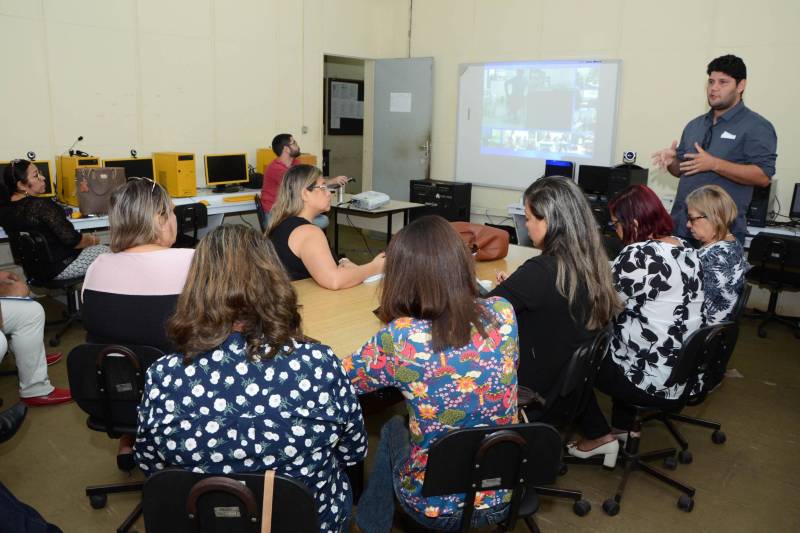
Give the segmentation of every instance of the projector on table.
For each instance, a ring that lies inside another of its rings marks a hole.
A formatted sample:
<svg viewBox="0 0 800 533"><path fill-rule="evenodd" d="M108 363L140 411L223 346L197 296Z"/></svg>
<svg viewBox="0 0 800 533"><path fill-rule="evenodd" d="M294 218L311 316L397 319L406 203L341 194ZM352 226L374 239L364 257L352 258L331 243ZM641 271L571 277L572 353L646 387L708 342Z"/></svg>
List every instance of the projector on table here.
<svg viewBox="0 0 800 533"><path fill-rule="evenodd" d="M387 194L376 191L366 191L355 195L351 199L351 205L356 208L366 210L375 210L386 204L390 201L390 197Z"/></svg>

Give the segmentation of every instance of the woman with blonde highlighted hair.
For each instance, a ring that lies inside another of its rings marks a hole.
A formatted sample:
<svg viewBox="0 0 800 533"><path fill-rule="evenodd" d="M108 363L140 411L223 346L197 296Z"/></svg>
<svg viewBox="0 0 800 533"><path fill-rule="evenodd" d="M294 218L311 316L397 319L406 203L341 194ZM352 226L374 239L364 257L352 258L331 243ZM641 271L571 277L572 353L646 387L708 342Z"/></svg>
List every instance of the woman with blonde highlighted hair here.
<svg viewBox="0 0 800 533"><path fill-rule="evenodd" d="M324 288L335 290L356 286L370 276L383 272L384 254L380 253L371 262L359 266L346 259L336 262L332 256L325 233L312 223L315 217L330 210L332 188L327 184L319 169L310 165L297 165L288 170L282 180L266 231L291 279L298 280L311 277Z"/></svg>
<svg viewBox="0 0 800 533"><path fill-rule="evenodd" d="M340 533L347 526L353 496L344 468L365 458L367 443L360 404L338 358L329 347L303 335L297 296L270 242L260 232L243 225L223 225L210 232L197 246L186 285L169 325L169 333L178 351L154 362L147 371L144 394L139 410L136 456L140 468L148 475L172 465L198 472L218 474L275 471L304 483L315 496L320 532Z"/></svg>
<svg viewBox="0 0 800 533"><path fill-rule="evenodd" d="M745 259L742 246L730 231L731 226L737 217L737 207L727 192L717 185L706 185L695 190L687 196L687 226L693 236L701 245L699 251L703 272L706 311L708 324L715 324L732 319L733 311L744 287L746 271L750 268Z"/></svg>

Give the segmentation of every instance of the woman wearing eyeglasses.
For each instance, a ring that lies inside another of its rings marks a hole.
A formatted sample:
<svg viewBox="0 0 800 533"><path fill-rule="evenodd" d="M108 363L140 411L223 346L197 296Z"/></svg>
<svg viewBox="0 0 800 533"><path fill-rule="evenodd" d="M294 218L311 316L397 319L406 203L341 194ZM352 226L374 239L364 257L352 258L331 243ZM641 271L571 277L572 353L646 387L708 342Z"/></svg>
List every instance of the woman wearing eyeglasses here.
<svg viewBox="0 0 800 533"><path fill-rule="evenodd" d="M163 187L148 179L134 178L115 190L110 199L109 221L111 253L100 255L87 271L83 287L82 321L87 332L87 342L154 346L165 352L173 351L173 346L166 335L166 323L176 307L177 300L184 287L194 250L171 247L176 238L176 220L171 199ZM134 435L124 435L120 438L117 456L117 467L126 471L134 468L132 449Z"/></svg>
<svg viewBox="0 0 800 533"><path fill-rule="evenodd" d="M733 310L744 288L745 276L749 266L745 259L743 247L729 230L737 217L737 207L728 193L718 185L706 185L695 190L687 196L687 226L693 236L701 245L699 252L703 269L705 300L708 324L715 324L732 319Z"/></svg>
<svg viewBox="0 0 800 533"><path fill-rule="evenodd" d="M685 384L665 386L684 340L704 323L704 298L701 262L697 251L681 240L672 236L673 222L654 192L646 186L636 185L624 189L609 205L611 220L619 237L626 245L611 265L615 287L623 303L623 309L613 322L609 353L596 379L595 387L612 397L612 428L608 424L592 394L580 421L584 440L568 447L569 454L582 458L604 454L604 465L614 467L619 447L617 440L626 439L633 425L635 410L631 405L667 407L681 396Z"/></svg>
<svg viewBox="0 0 800 533"><path fill-rule="evenodd" d="M337 264L332 255L326 236L320 228L312 224L314 218L330 209L332 190L328 186L319 169L310 165L298 165L289 169L283 178L266 232L292 281L312 277L322 287L333 290L348 288L357 285L369 277L383 271L384 254L380 253L371 262L359 266L344 258Z"/></svg>
<svg viewBox="0 0 800 533"><path fill-rule="evenodd" d="M40 261L37 266L37 271L28 273L42 280L60 280L81 277L97 256L108 251L108 247L101 245L98 237L93 234L78 232L66 218L64 211L50 199L35 197L46 190L45 178L39 174L37 166L27 160L17 159L6 165L0 185L0 224L8 231L38 231L44 236L49 245L52 261Z"/></svg>

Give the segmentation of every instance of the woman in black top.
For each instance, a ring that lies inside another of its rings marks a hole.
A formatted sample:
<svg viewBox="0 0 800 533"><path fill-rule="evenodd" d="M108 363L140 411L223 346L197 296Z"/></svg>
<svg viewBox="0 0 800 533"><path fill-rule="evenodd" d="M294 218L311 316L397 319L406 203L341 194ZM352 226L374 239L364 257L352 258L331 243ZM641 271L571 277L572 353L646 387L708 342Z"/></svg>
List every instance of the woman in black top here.
<svg viewBox="0 0 800 533"><path fill-rule="evenodd" d="M8 232L25 231L37 231L43 234L48 243L53 261L39 264L36 272L28 273L41 280L60 279L68 279L83 276L91 262L99 255L109 251L106 246L99 245L99 239L95 234L80 234L66 218L63 210L48 198L39 198L33 195L42 194L46 188L45 178L39 174L37 166L27 160L17 159L10 162L5 168L0 186L0 223Z"/></svg>
<svg viewBox="0 0 800 533"><path fill-rule="evenodd" d="M590 339L596 332L607 325L620 307L618 296L614 292L608 258L603 248L595 220L582 192L572 181L561 177L546 177L535 181L524 193L526 227L533 244L542 254L527 261L509 276L503 272L498 273L498 285L490 295L506 298L513 305L519 324L520 355L518 375L520 385L530 388L541 405L548 404L564 365L578 346Z"/></svg>
<svg viewBox="0 0 800 533"><path fill-rule="evenodd" d="M329 211L332 190L326 183L319 169L310 165L298 165L289 169L284 176L274 205L266 232L292 281L311 277L322 287L334 290L355 286L370 276L383 272L384 254L380 254L367 264L359 266L346 259L339 260L338 266L332 255L324 231L311 223L317 215Z"/></svg>

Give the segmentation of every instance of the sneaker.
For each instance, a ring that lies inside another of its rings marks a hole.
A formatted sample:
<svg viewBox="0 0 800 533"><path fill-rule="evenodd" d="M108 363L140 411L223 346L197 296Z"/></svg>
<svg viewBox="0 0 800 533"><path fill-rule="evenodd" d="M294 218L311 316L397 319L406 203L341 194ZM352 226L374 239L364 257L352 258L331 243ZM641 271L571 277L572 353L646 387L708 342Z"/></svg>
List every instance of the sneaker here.
<svg viewBox="0 0 800 533"><path fill-rule="evenodd" d="M53 365L61 360L63 356L62 352L52 352L54 353L46 354L46 362L47 366Z"/></svg>

